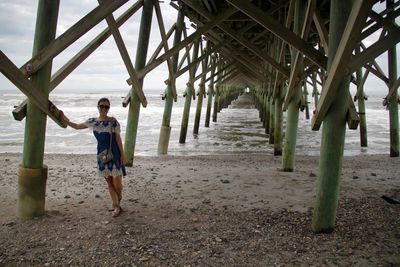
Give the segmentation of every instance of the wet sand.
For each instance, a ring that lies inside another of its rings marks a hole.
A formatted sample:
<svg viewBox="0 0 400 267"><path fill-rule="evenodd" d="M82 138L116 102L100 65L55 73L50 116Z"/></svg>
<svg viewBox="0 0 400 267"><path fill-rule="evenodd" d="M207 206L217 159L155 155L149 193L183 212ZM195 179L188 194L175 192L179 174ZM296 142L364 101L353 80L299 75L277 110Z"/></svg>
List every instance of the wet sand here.
<svg viewBox="0 0 400 267"><path fill-rule="evenodd" d="M44 157L49 169L46 197L46 215L32 220L23 221L16 218L15 213L17 190L17 168L22 155L6 153L0 155L1 168L0 191L1 214L0 219L0 266L62 266L66 265L91 266L99 265L114 266L211 266L320 265L347 265L378 266L400 265L400 205L390 204L382 199L383 195L400 199L400 170L399 159L383 155L365 155L344 157L336 232L328 235L315 235L309 230L318 173L318 157L297 156L294 172L280 172L281 158L265 154L234 154L228 155L136 157L133 167L127 168L128 175L124 177L123 212L119 218L112 218L109 210L111 203L105 181L97 176L94 155L70 155L48 154Z"/></svg>

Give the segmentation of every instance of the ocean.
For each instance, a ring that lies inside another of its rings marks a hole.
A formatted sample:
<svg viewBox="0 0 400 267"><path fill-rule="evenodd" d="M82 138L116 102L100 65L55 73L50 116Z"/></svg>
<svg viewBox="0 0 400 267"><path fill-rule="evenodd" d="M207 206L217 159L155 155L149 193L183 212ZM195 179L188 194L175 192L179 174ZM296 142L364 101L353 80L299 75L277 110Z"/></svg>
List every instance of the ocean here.
<svg viewBox="0 0 400 267"><path fill-rule="evenodd" d="M195 155L245 153L273 153L273 145L269 144L268 139L259 117L259 112L251 105L239 105L235 102L227 108L218 113L217 122L210 122L210 128L204 127L207 102L204 98L200 125L199 134L193 135L193 129L197 100L192 101L190 112L188 132L185 144L179 144L179 138L184 102L185 101L181 93L173 107L171 122L171 133L168 155ZM121 124L122 140L124 140L127 121L128 108L122 107L122 101L127 91L113 91L108 93L51 93L50 98L66 115L73 122L82 122L91 117L96 117L98 113L96 107L98 99L104 96L109 98L111 102L110 116L114 116ZM367 110L368 148L360 148L359 130L346 130L345 155L374 154L389 154L389 123L388 112L382 105L382 95L369 96L366 104ZM45 153L59 153L92 154L96 153L96 141L90 129L76 130L70 128L64 129L59 126L49 118L47 122ZM135 152L135 155L146 156L157 156L157 149L164 104L160 94L155 93L147 94L148 106L145 108L141 107ZM15 121L11 111L27 97L18 92L0 91L0 152L22 152L23 144L25 121ZM311 131L311 121L305 118L305 112L300 113L296 155L319 155L319 150L322 128L318 131ZM310 114L313 108L311 103Z"/></svg>

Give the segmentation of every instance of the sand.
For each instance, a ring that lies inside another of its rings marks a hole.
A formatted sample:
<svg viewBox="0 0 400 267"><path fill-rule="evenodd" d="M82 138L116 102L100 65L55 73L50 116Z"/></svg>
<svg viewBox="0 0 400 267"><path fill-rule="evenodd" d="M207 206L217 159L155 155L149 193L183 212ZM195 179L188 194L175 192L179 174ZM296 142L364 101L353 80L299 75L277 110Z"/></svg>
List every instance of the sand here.
<svg viewBox="0 0 400 267"><path fill-rule="evenodd" d="M0 266L247 266L334 266L341 265L378 266L400 266L400 205L387 203L382 196L400 199L400 171L399 158L391 158L387 155L358 155L344 158L339 205L335 231L330 234L313 234L310 229L318 172L318 157L297 156L294 172L280 172L281 158L265 154L243 154L191 156L136 157L133 167L127 168L128 174L124 179L123 212L119 218L112 218L110 213L111 203L105 181L97 176L94 155L73 155L45 154L45 163L49 169L45 215L31 220L19 220L15 214L17 191L17 169L22 154L0 154L0 206Z"/></svg>

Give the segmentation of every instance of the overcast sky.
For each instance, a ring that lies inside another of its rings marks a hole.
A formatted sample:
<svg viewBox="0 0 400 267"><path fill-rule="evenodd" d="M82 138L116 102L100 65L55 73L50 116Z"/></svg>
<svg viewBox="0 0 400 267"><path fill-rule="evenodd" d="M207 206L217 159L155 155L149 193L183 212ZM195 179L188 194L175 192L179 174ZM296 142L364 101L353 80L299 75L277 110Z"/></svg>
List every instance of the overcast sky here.
<svg viewBox="0 0 400 267"><path fill-rule="evenodd" d="M130 87L125 82L128 75L113 38L109 37L96 51L57 87L55 91L88 90L124 90L128 92ZM29 0L0 0L0 50L4 53L19 67L31 59L37 7L37 1ZM57 37L98 5L96 0L69 0L60 2L57 30ZM100 32L107 27L106 22L102 22L55 58L53 62L53 73L57 70ZM133 64L136 56L136 45L138 38L139 24L141 12L139 11L129 19L120 29L123 38L130 54ZM165 86L163 82L169 77L165 62L145 77L144 86L144 91L152 89L159 89L161 94ZM169 4L170 0L160 3L163 14L166 32L176 20L177 12ZM153 20L148 59L161 41L155 14L153 14ZM370 74L366 84L366 91L375 91L388 92L384 83ZM0 90L18 90L0 73ZM178 93L183 91L187 81L187 75L182 75L177 81ZM385 73L387 73L387 57L386 53L377 60L381 65ZM113 14L116 18L135 2L130 1ZM399 48L397 47L398 52L397 56L399 60ZM188 20L186 26L190 27ZM380 34L376 33L375 38Z"/></svg>

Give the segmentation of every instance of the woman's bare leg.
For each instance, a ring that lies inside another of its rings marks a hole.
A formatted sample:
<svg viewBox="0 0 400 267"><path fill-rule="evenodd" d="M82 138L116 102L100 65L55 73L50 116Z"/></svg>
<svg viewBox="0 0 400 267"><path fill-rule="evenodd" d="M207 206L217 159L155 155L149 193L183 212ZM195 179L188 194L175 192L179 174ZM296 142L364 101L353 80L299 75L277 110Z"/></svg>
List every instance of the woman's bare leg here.
<svg viewBox="0 0 400 267"><path fill-rule="evenodd" d="M120 202L122 198L122 191L123 187L122 182L122 177L120 174L119 176L115 176L113 179L113 182L114 188L118 196L118 201Z"/></svg>
<svg viewBox="0 0 400 267"><path fill-rule="evenodd" d="M108 189L112 200L114 211L116 207L119 207L119 197L113 183L113 179L114 180L112 176L108 176L110 177L105 178L108 185Z"/></svg>

